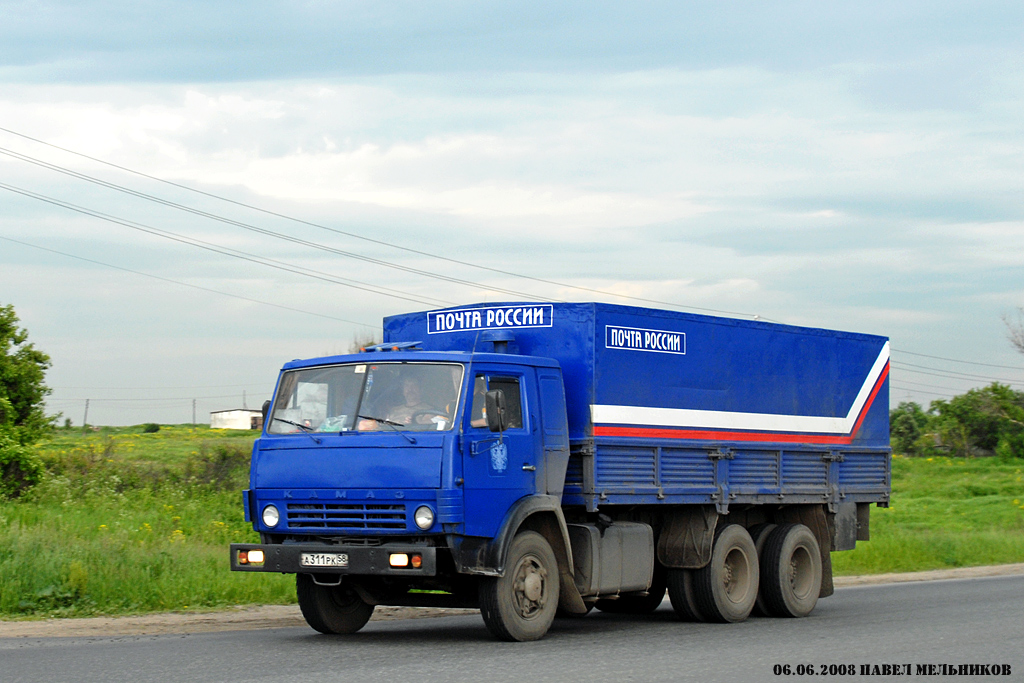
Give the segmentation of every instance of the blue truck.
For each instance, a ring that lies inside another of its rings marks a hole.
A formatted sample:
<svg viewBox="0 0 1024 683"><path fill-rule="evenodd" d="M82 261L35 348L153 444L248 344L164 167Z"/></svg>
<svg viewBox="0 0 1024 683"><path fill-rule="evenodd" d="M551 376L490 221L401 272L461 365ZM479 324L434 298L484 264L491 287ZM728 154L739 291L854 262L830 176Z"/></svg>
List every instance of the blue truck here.
<svg viewBox="0 0 1024 683"><path fill-rule="evenodd" d="M556 616L580 617L592 610L639 614L652 612L667 596L682 619L737 623L755 611L770 616L803 617L833 591L830 554L869 538L870 505L887 507L891 491L888 410L889 343L885 337L600 303L478 304L386 317L383 342L355 354L292 361L284 365L253 451L243 509L262 542L230 545L233 571L295 573L299 606L309 626L325 634L352 634L364 626L376 605L479 608L488 631L504 641L541 639Z"/></svg>

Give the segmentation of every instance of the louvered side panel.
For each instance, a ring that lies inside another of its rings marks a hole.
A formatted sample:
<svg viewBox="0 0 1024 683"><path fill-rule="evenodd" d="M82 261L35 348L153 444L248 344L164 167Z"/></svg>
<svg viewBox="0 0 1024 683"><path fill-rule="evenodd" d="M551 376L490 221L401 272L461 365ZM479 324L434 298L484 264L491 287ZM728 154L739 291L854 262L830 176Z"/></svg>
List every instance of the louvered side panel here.
<svg viewBox="0 0 1024 683"><path fill-rule="evenodd" d="M779 451L738 450L733 452L733 459L729 461L729 484L731 489L752 492L760 492L765 489L774 490L779 487Z"/></svg>
<svg viewBox="0 0 1024 683"><path fill-rule="evenodd" d="M652 447L599 446L595 456L595 479L599 490L655 486L656 460L657 449Z"/></svg>
<svg viewBox="0 0 1024 683"><path fill-rule="evenodd" d="M825 491L828 485L827 476L827 463L822 457L827 454L819 452L789 452L782 453L782 487L784 491L811 488Z"/></svg>
<svg viewBox="0 0 1024 683"><path fill-rule="evenodd" d="M693 449L663 448L661 454L661 485L666 488L691 487L708 488L713 489L715 485L714 463L708 458L708 451L704 449Z"/></svg>
<svg viewBox="0 0 1024 683"><path fill-rule="evenodd" d="M861 489L875 490L886 486L888 479L888 455L883 453L854 453L845 455L843 462L839 463L839 484L841 488L854 490Z"/></svg>
<svg viewBox="0 0 1024 683"><path fill-rule="evenodd" d="M583 460L581 456L577 455L570 455L568 462L565 478L564 491L567 493L581 493L583 485Z"/></svg>

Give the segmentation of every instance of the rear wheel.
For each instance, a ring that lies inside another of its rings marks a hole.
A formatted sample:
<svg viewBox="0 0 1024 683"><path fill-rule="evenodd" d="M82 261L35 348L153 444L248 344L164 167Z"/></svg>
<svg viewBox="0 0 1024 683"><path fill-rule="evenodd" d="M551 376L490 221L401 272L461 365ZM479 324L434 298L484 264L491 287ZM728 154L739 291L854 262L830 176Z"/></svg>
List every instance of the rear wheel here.
<svg viewBox="0 0 1024 683"><path fill-rule="evenodd" d="M559 576L556 558L547 540L541 535L532 531L523 531L515 537L510 547L504 577L483 579L480 584L479 595L481 614L489 631L498 639L509 641L525 641L536 640L544 636L550 627L557 610L559 597Z"/></svg>
<svg viewBox="0 0 1024 683"><path fill-rule="evenodd" d="M357 632L368 622L375 606L366 603L353 591L343 584L335 586L323 586L315 583L312 576L308 574L297 574L296 586L300 609L307 623L314 629L325 634L349 634Z"/></svg>
<svg viewBox="0 0 1024 683"><path fill-rule="evenodd" d="M759 571L756 548L747 530L740 525L732 524L720 528L716 533L710 561L708 565L694 572L693 579L694 594L699 612L710 622L737 622L746 619L754 607L758 591Z"/></svg>
<svg viewBox="0 0 1024 683"><path fill-rule="evenodd" d="M763 566L760 561L763 555L763 548L768 536L777 526L775 523L762 523L750 528L749 532L754 543L759 563L760 575L760 586L758 594L752 614L760 616L769 616L769 612L764 603L762 595L763 587L765 582Z"/></svg>
<svg viewBox="0 0 1024 683"><path fill-rule="evenodd" d="M667 587L670 600L676 614L683 620L699 622L705 621L697 606L693 590L693 571L688 569L669 569L667 573Z"/></svg>
<svg viewBox="0 0 1024 683"><path fill-rule="evenodd" d="M607 599L599 599L596 603L596 607L603 612L625 614L647 614L658 608L664 599L666 590L667 578L667 570L655 561L652 583L645 596L625 595L613 600Z"/></svg>
<svg viewBox="0 0 1024 683"><path fill-rule="evenodd" d="M822 569L819 544L809 528L801 524L783 524L770 533L765 542L761 565L763 573L762 578L761 596L768 613L773 616L786 617L802 617L808 615L814 608L821 589Z"/></svg>

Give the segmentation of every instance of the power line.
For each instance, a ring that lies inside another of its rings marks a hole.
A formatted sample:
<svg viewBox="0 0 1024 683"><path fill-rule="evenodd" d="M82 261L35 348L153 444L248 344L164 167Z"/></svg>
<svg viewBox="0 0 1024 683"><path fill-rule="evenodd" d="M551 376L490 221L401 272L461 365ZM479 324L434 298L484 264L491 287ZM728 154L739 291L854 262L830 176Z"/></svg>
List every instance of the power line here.
<svg viewBox="0 0 1024 683"><path fill-rule="evenodd" d="M948 370L944 370L932 367L893 361L892 366L905 369L909 372L918 372L921 374L934 374L937 376L955 379L979 380L999 382L1011 384L1022 382L1015 380L1009 380L1005 378L977 375ZM918 368L921 370L911 370L906 368ZM935 372L923 372L929 370Z"/></svg>
<svg viewBox="0 0 1024 683"><path fill-rule="evenodd" d="M261 213L359 240L430 258L494 273L528 280L544 284L609 296L617 298L678 308L767 320L759 315L704 307L685 305L653 299L622 294L599 289L580 286L532 276L487 266L408 247L323 225L191 187L187 185L167 180L48 142L1 126L0 130L33 142L147 179ZM528 298L542 298L543 297L528 296Z"/></svg>
<svg viewBox="0 0 1024 683"><path fill-rule="evenodd" d="M935 396L937 397L944 398L948 397L948 394L941 394L934 392L925 391L921 391L916 389L911 389L906 387L902 387L897 385L890 385L892 389L893 389L931 396Z"/></svg>
<svg viewBox="0 0 1024 683"><path fill-rule="evenodd" d="M422 270L343 250L319 243L306 240L231 219L119 185L0 147L0 153L32 164L152 202L277 239L378 265L457 284L515 296L546 301L555 301L555 299L492 286Z"/></svg>
<svg viewBox="0 0 1024 683"><path fill-rule="evenodd" d="M183 282L91 259L25 242L0 235L0 239L36 249L130 273L182 286L241 300L286 310L357 325L378 329L380 326L351 320L259 300L201 286ZM245 386L243 385L219 385L223 386Z"/></svg>
<svg viewBox="0 0 1024 683"><path fill-rule="evenodd" d="M1024 371L1024 367L1000 365L955 359L905 351L898 349L891 350L904 354L921 357L959 363L1005 369L1020 370Z"/></svg>
<svg viewBox="0 0 1024 683"><path fill-rule="evenodd" d="M435 305L436 299L431 300L410 295L391 293L397 290L364 284L351 284L360 281L351 280L306 268L302 268L285 262L267 258L182 235L100 212L4 183L0 183L0 188L47 203L136 230L213 252L292 273L381 295L427 305Z"/></svg>
<svg viewBox="0 0 1024 683"><path fill-rule="evenodd" d="M904 384L909 384L915 386L938 389L947 390L945 391L955 392L960 390L951 387L921 383L911 381L901 378L900 381Z"/></svg>

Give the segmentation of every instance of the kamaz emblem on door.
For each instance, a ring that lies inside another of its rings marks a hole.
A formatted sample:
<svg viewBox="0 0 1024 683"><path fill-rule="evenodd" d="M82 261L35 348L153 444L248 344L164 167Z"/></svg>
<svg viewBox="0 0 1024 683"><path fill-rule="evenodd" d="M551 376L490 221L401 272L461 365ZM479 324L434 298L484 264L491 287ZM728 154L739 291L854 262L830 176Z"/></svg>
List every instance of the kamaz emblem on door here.
<svg viewBox="0 0 1024 683"><path fill-rule="evenodd" d="M497 442L490 448L491 468L496 472L503 473L507 468L508 457L506 444L503 442Z"/></svg>
<svg viewBox="0 0 1024 683"><path fill-rule="evenodd" d="M678 354L685 355L686 351L686 335L682 332L624 327L608 325L606 329L606 348Z"/></svg>

